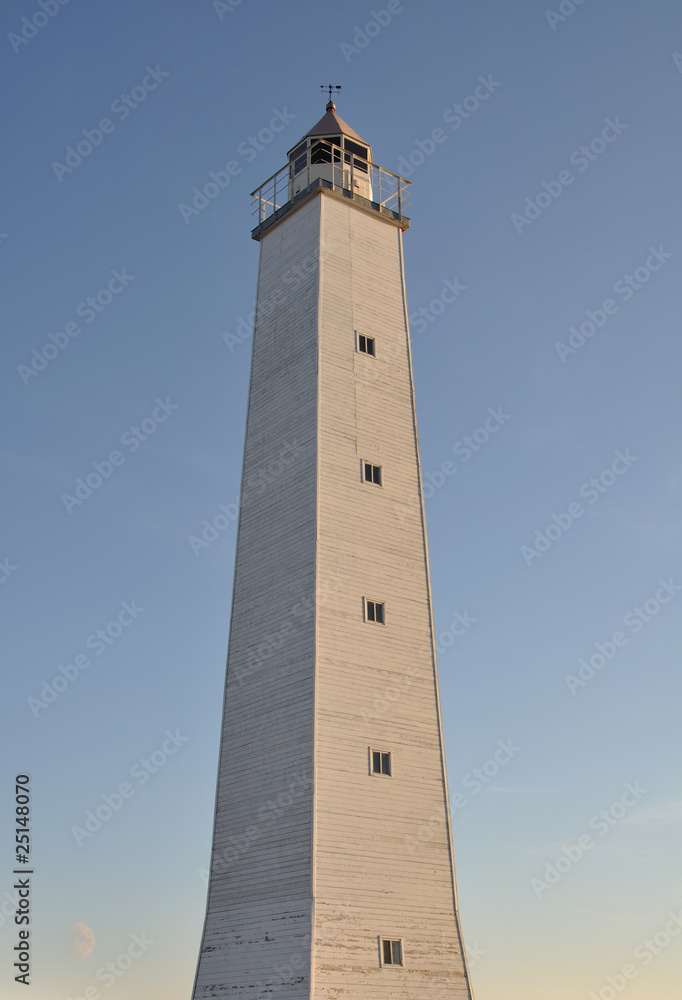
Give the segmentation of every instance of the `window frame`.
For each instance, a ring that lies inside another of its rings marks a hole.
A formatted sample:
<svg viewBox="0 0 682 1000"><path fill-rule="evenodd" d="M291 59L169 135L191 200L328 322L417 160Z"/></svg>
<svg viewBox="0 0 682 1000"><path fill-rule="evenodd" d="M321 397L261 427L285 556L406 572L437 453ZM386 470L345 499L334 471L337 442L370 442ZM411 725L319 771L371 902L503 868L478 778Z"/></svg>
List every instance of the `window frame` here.
<svg viewBox="0 0 682 1000"><path fill-rule="evenodd" d="M386 601L377 601L363 596L363 619L365 623L378 624L386 627ZM381 619L376 619L376 607L381 607ZM372 605L372 617L369 616L369 605Z"/></svg>
<svg viewBox="0 0 682 1000"><path fill-rule="evenodd" d="M380 777L393 777L392 764L392 752L380 750L370 746L369 751L370 775ZM380 758L380 771L374 770L374 757L377 753ZM388 771L383 771L383 764L386 757L388 758Z"/></svg>
<svg viewBox="0 0 682 1000"><path fill-rule="evenodd" d="M361 475L363 483L367 483L374 486L383 487L383 466L379 465L375 465L371 462L366 460L361 460ZM371 479L367 477L367 470L368 466L371 469L372 475ZM378 482L376 477L378 472Z"/></svg>
<svg viewBox="0 0 682 1000"><path fill-rule="evenodd" d="M366 356L376 358L376 338L360 333L356 329L355 333L356 339L356 353L362 353ZM372 350L367 350L367 345L371 343L372 347ZM365 341L365 349L361 345L361 341Z"/></svg>
<svg viewBox="0 0 682 1000"><path fill-rule="evenodd" d="M404 938L397 938L379 936L379 947L380 963L381 967L390 967L405 968L405 959ZM395 946L399 949L400 962L393 961ZM390 960L385 961L385 951L387 945L391 955Z"/></svg>

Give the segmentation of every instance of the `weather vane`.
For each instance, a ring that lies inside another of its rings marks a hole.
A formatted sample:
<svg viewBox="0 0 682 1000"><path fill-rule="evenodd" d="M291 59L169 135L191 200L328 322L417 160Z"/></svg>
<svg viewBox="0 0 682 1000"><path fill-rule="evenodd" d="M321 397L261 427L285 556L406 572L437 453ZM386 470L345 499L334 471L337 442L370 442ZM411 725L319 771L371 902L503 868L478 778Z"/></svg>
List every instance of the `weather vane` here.
<svg viewBox="0 0 682 1000"><path fill-rule="evenodd" d="M329 101L333 103L332 98L333 91L337 92L341 90L341 85L334 86L330 84L328 85L321 85L321 90L323 91L328 90L329 94Z"/></svg>

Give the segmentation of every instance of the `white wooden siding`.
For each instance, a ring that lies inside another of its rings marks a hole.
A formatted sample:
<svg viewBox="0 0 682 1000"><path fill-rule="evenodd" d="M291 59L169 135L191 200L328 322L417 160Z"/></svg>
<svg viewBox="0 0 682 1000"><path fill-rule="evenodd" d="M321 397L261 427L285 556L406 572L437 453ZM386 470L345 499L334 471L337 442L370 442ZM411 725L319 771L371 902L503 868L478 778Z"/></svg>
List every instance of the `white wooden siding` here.
<svg viewBox="0 0 682 1000"><path fill-rule="evenodd" d="M266 996L274 989L281 1000L306 1000L309 996L311 897L314 628L313 613L316 519L316 378L319 221L319 203L312 200L261 241L257 319L255 324L224 713L208 911L194 993L195 998ZM274 476L267 485L259 474L270 467ZM296 274L292 268L310 261L307 273ZM275 475L285 449L290 461Z"/></svg>
<svg viewBox="0 0 682 1000"><path fill-rule="evenodd" d="M412 1000L469 997L456 920L432 647L431 622L406 321L399 230L332 197L322 198L322 234L333 233L331 253L323 249L320 267L317 586L333 575L338 590L319 595L317 624L314 878L316 930L313 997L363 1000ZM367 747L376 746L392 751L392 778L377 778L367 773ZM378 945L380 937L403 939L404 967L381 967ZM386 626L362 621L361 599L364 595L386 603ZM363 482L357 472L360 458L382 466L382 488ZM376 339L376 358L354 351L354 330ZM435 817L433 838L419 843L417 828Z"/></svg>
<svg viewBox="0 0 682 1000"><path fill-rule="evenodd" d="M206 926L194 996L298 1000L469 1000L457 918L437 690L399 229L345 201L322 192L287 215L262 238L257 305L279 301L268 317L258 318L255 331L215 829L215 848ZM250 477L276 459L287 442L303 451L261 495L249 488ZM283 793L295 776L311 783L272 823L261 820L263 805ZM370 745L392 752L392 777L375 777L367 771ZM381 968L380 938L402 939L405 966ZM363 621L362 597L386 602L386 626ZM382 487L362 482L361 459L382 466ZM356 351L354 330L376 339L376 358ZM308 271L294 290L289 279L296 264ZM431 839L417 840L419 825L432 822Z"/></svg>

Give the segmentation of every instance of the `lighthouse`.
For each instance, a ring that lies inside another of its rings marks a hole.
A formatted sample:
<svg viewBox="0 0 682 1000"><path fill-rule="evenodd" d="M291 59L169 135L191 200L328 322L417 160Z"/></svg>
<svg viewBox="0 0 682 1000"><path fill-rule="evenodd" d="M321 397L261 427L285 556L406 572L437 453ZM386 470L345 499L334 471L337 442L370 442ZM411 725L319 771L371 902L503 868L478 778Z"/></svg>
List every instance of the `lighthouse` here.
<svg viewBox="0 0 682 1000"><path fill-rule="evenodd" d="M255 239L260 252L245 446L207 910L192 1000L248 1000L472 1000L459 918L443 742L403 260L402 233L408 229L408 182L375 163L371 145L339 117L330 95L325 114L288 153L286 165L253 192Z"/></svg>

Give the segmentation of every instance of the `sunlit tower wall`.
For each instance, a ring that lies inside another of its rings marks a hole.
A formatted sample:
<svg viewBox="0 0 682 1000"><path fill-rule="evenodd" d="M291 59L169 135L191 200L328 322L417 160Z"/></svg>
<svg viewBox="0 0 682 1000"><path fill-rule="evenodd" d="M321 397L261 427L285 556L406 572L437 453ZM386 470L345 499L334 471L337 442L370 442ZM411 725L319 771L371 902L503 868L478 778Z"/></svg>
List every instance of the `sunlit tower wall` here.
<svg viewBox="0 0 682 1000"><path fill-rule="evenodd" d="M459 922L442 733L402 251L408 183L374 164L370 146L337 116L331 99L326 114L290 152L287 165L254 193L260 261L215 821L206 918L193 997L298 1000L472 1000ZM425 821L432 832L427 841L417 835Z"/></svg>

